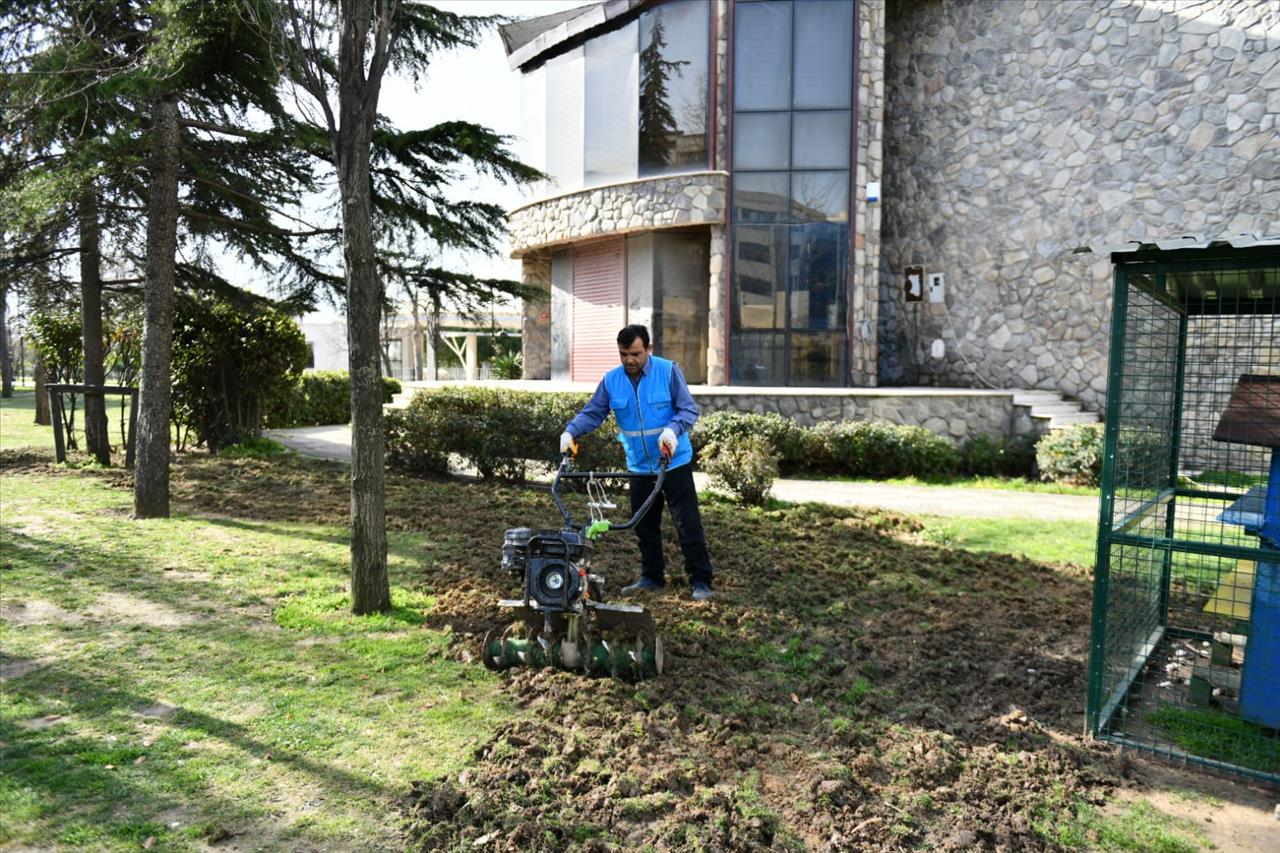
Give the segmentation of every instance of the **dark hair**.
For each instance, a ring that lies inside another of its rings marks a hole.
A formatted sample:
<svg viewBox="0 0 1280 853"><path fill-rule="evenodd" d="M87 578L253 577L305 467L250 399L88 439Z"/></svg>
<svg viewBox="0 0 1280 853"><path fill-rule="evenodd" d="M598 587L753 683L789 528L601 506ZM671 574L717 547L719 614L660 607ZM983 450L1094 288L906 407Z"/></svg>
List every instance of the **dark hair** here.
<svg viewBox="0 0 1280 853"><path fill-rule="evenodd" d="M628 347L635 341L638 336L647 350L650 346L650 340L649 333L645 325L639 324L632 324L623 328L617 335L617 342L619 346Z"/></svg>

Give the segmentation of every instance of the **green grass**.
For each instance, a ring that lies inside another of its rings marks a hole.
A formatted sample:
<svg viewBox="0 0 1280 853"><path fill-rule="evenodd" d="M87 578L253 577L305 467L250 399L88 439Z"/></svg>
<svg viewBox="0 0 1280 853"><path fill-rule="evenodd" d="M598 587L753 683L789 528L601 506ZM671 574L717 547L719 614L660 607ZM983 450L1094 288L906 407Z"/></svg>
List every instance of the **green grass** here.
<svg viewBox="0 0 1280 853"><path fill-rule="evenodd" d="M802 474L788 475L801 479L827 479L835 481L861 483L875 483L904 486L958 487L1027 492L1093 496L1098 493L1097 487L1085 487L1053 482L1042 482L1018 477L964 476L929 478L906 477L877 480L836 476L824 477Z"/></svg>
<svg viewBox="0 0 1280 853"><path fill-rule="evenodd" d="M1169 815L1141 800L1109 814L1087 804L1079 805L1072 820L1059 824L1048 837L1069 849L1117 851L1139 851L1143 853L1198 853L1213 846L1210 841L1192 821Z"/></svg>
<svg viewBox="0 0 1280 853"><path fill-rule="evenodd" d="M1038 562L1068 563L1089 567L1093 566L1096 546L1096 523L1080 521L1045 521L1025 519L997 519L920 516L925 526L922 535L925 540L943 546L973 551L1021 555Z"/></svg>
<svg viewBox="0 0 1280 853"><path fill-rule="evenodd" d="M1159 728L1170 741L1194 756L1222 761L1241 767L1254 769L1269 773L1280 773L1280 742L1273 731L1261 727L1235 716L1211 710L1164 706L1146 715L1147 721Z"/></svg>
<svg viewBox="0 0 1280 853"><path fill-rule="evenodd" d="M0 449L15 449L27 447L51 450L54 446L53 427L34 424L35 406L35 389L15 389L13 398L0 400ZM107 411L112 447L121 445L121 421L120 397L107 397ZM83 453L84 443L83 397L77 399L75 429L79 448ZM129 410L126 404L125 417Z"/></svg>
<svg viewBox="0 0 1280 853"><path fill-rule="evenodd" d="M5 475L4 526L0 530L0 646L7 678L0 700L0 845L134 851L154 837L156 849L197 849L209 841L233 836L244 848L398 848L395 801L414 781L460 770L475 746L509 713L495 680L481 668L448 658L449 628L432 623L435 599L414 585L425 548L422 535L392 532L390 557L395 611L358 619L346 610L348 543L343 526L207 517L126 523L132 496L101 477Z"/></svg>

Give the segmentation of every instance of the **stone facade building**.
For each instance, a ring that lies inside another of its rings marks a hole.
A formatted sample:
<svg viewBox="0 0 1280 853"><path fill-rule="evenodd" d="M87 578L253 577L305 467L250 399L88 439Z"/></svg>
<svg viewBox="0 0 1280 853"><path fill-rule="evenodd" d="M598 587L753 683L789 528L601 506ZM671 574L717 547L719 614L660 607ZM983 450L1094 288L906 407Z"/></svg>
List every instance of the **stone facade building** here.
<svg viewBox="0 0 1280 853"><path fill-rule="evenodd" d="M1280 3L1251 0L611 0L503 27L510 63L522 71L526 159L550 175L535 199L510 213L513 254L523 260L525 282L547 289L550 298L525 306L525 377L593 380L616 361L612 334L627 321L650 325L658 351L679 361L692 382L713 386L872 387L924 385L1038 390L1065 394L1100 410L1105 392L1110 276L1108 259L1071 252L1082 244L1169 236L1280 233Z"/></svg>

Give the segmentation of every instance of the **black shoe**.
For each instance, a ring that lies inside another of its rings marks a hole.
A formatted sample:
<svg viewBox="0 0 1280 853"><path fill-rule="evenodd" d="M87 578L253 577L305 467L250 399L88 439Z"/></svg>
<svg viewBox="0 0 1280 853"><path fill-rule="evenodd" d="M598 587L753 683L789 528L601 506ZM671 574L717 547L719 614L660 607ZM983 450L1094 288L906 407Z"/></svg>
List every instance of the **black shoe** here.
<svg viewBox="0 0 1280 853"><path fill-rule="evenodd" d="M661 590L664 585L653 581L646 577L642 577L634 583L623 587L620 591L621 595L631 595L640 592L645 592Z"/></svg>
<svg viewBox="0 0 1280 853"><path fill-rule="evenodd" d="M692 599L695 601L706 601L712 599L714 595L713 591L708 584L700 582L694 582L692 585Z"/></svg>

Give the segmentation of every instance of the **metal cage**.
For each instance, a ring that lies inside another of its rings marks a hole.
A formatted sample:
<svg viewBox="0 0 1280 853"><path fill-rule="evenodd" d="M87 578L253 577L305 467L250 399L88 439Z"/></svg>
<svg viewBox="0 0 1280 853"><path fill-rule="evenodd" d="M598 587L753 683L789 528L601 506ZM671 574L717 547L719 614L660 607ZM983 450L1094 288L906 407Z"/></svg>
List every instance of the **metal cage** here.
<svg viewBox="0 0 1280 853"><path fill-rule="evenodd" d="M1086 715L1087 730L1099 739L1280 783L1280 446L1280 243L1254 240L1254 245L1203 243L1192 249L1139 245L1113 252L1114 297Z"/></svg>

